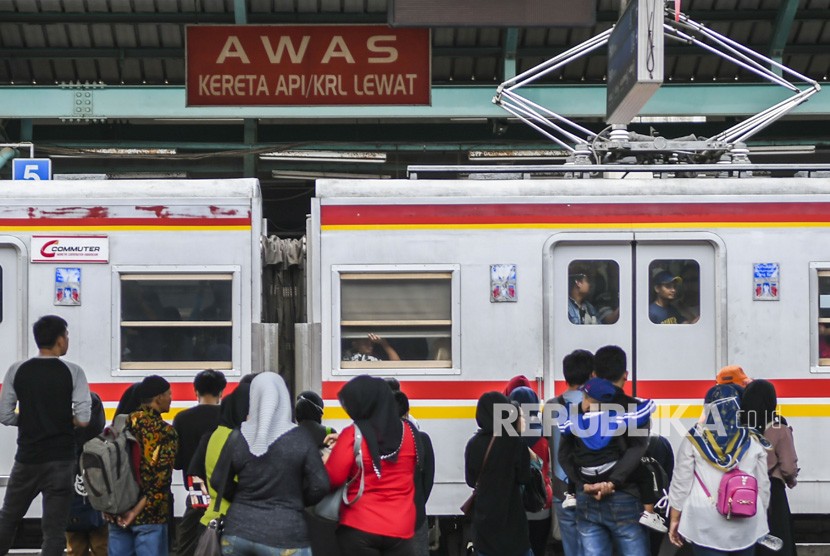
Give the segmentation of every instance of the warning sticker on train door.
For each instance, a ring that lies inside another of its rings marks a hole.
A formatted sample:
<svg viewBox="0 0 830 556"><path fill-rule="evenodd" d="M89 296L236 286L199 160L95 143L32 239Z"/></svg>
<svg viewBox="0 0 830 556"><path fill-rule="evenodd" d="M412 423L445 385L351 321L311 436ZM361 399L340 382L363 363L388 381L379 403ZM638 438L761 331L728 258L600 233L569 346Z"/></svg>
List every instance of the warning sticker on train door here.
<svg viewBox="0 0 830 556"><path fill-rule="evenodd" d="M780 272L779 263L754 263L753 267L754 283L753 300L779 301L780 287L779 283L780 277Z"/></svg>

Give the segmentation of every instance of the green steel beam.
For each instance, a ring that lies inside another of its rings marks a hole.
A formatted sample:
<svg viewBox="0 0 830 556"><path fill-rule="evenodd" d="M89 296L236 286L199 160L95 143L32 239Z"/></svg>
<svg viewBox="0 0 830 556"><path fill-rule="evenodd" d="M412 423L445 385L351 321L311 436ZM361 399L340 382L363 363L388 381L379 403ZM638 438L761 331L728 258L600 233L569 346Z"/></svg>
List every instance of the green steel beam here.
<svg viewBox="0 0 830 556"><path fill-rule="evenodd" d="M246 146L254 144L257 142L258 126L258 121L255 119L244 119L243 139ZM243 161L243 177L255 177L257 173L257 163L258 157L254 153L244 154Z"/></svg>
<svg viewBox="0 0 830 556"><path fill-rule="evenodd" d="M0 11L0 21L7 23L14 23L35 25L58 24L125 24L129 25L144 24L234 24L236 19L236 12L51 12L18 12ZM248 12L248 24L324 24L328 23L349 24L387 24L387 13L325 13L310 12L306 13L288 12Z"/></svg>
<svg viewBox="0 0 830 556"><path fill-rule="evenodd" d="M133 47L129 48L0 48L0 58L18 61L28 59L113 59L122 60L130 58L135 59L176 59L183 60L185 56L184 48L162 47ZM551 58L565 51L563 47L549 46L517 47L518 37L518 29L509 27L506 31L507 40L504 46L432 47L433 58L448 57L504 57L508 60L519 58L530 58L534 57ZM777 51L779 61L783 52L792 55L800 54L809 55L822 55L827 53L827 45L788 45L781 44ZM665 53L670 56L710 55L695 45L684 46L665 46ZM746 46L761 53L771 50L768 44L758 44Z"/></svg>
<svg viewBox="0 0 830 556"><path fill-rule="evenodd" d="M31 12L0 11L0 20L6 23L17 23L37 25L50 24L92 24L96 23L115 24L169 23L178 24L234 24L236 13L226 12L74 12L53 11ZM365 13L338 13L248 12L248 24L276 23L387 23L387 12ZM731 8L720 10L685 10L686 15L699 22L720 21L761 21L766 22L774 20L778 11L774 9L749 10L738 15ZM806 9L798 12L796 20L823 20L827 18L826 9ZM603 10L597 12L597 20L599 24L615 23L619 17L619 10Z"/></svg>
<svg viewBox="0 0 830 556"><path fill-rule="evenodd" d="M503 51L503 80L507 80L516 76L518 41L519 31L516 27L512 27L505 30L505 43ZM440 53L436 53L433 49L433 56L440 56ZM458 54L448 54L456 56ZM479 57L477 54L473 57Z"/></svg>
<svg viewBox="0 0 830 556"><path fill-rule="evenodd" d="M331 118L412 119L506 118L508 113L491 103L496 87L488 86L433 86L431 106L246 106L205 107L185 106L185 87L176 86L48 87L15 86L0 88L0 101L4 119L60 119L74 121L89 121L98 119L219 119L269 118L290 120ZM753 84L695 84L691 85L667 85L658 90L640 114L646 116L743 116L752 115L788 97L788 90L773 85ZM605 119L606 87L601 85L552 85L524 88L524 93L529 99L555 112L568 117ZM830 96L825 89L797 108L794 113L802 116L823 117L830 115Z"/></svg>
<svg viewBox="0 0 830 556"><path fill-rule="evenodd" d="M248 17L246 4L246 0L234 0L234 23L238 25L244 25L248 23Z"/></svg>
<svg viewBox="0 0 830 556"><path fill-rule="evenodd" d="M799 0L782 0L775 18L772 35L770 39L769 54L772 59L778 63L782 63L785 46L798 9ZM780 69L777 73L781 74Z"/></svg>

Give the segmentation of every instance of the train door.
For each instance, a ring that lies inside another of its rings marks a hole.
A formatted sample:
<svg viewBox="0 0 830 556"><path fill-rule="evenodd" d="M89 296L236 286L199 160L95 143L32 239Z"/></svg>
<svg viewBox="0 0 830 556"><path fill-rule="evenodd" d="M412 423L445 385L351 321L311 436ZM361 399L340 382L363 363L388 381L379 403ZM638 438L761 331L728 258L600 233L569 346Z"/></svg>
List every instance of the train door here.
<svg viewBox="0 0 830 556"><path fill-rule="evenodd" d="M26 267L22 257L23 247L16 239L0 237L0 345L4 347L0 352L0 382L4 378L6 371L13 362L24 357L24 332L27 325L23 312L23 279L20 272ZM4 490L13 462L15 451L17 427L0 426L0 445L7 447L0 459L0 495Z"/></svg>
<svg viewBox="0 0 830 556"><path fill-rule="evenodd" d="M558 234L548 242L546 276L547 369L549 379L562 380L561 363L565 355L576 349L595 350L604 345L613 344L622 347L628 356L629 378L638 395L656 398L683 398L683 394L666 381L711 379L719 365L722 349L718 332L721 326L716 281L720 244L709 234L674 235L643 233L612 233L608 234Z"/></svg>

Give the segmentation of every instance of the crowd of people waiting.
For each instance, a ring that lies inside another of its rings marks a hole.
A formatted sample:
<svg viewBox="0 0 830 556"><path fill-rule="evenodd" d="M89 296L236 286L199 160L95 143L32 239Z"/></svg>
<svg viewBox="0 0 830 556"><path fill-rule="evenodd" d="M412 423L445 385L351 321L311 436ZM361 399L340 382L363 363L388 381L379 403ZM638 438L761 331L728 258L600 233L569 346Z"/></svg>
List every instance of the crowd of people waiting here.
<svg viewBox="0 0 830 556"><path fill-rule="evenodd" d="M487 392L479 398L476 417L480 429L468 444L465 456L467 484L475 489L477 499L472 511L473 543L478 555L544 556L552 525L565 556L602 556L613 554L640 556L686 552L698 556L772 554L796 556L791 517L785 489L795 487L798 470L792 429L777 411L777 399L773 383L762 379L751 380L738 365L723 368L706 394L700 419L688 430L675 454L667 439L649 431L654 402L631 397L623 390L627 380L626 355L618 346L604 346L594 354L580 349L564 357L562 370L568 388L546 404L555 404L556 426L548 439L528 432L518 437L494 428L498 406L519 399L537 408L539 401L523 393L531 386L524 376L511 378L504 392ZM523 492L530 487L529 464L539 446L550 446L550 455L540 454L545 467L550 464L550 514L524 514ZM514 433L533 428L533 415L526 415L531 423L526 428L522 419Z"/></svg>
<svg viewBox="0 0 830 556"><path fill-rule="evenodd" d="M105 427L103 403L89 388L82 368L62 360L69 346L67 322L49 315L33 325L39 356L13 365L6 374L0 396L0 423L19 427L18 448L0 516L0 554L7 554L20 521L37 493L44 496L42 555L79 554L123 556L166 556L173 538L176 555L196 555L198 541L222 519L221 553L239 555L428 556L431 547L425 507L434 483L435 461L431 440L409 413L409 400L396 381L361 375L344 384L337 396L352 423L339 432L322 424L324 404L318 393L307 391L292 398L281 376L267 372L243 377L231 394L223 395L228 382L220 371L204 370L193 381L198 404L177 414L171 426L161 416L171 408L172 389L162 376L151 375L125 390L115 414L124 414L140 448L137 462L142 494L134 506L118 516L91 511L73 477L80 447ZM557 425L547 437L539 420L540 398L525 376L511 378L502 392L484 392L476 407L477 430L465 448L465 480L475 490L467 505L472 529L470 550L481 556L545 556L551 535L560 538L565 556L638 555L658 554L662 545L691 546L694 555L750 555L772 549L783 555L796 555L786 489L795 487L798 468L791 427L777 412L776 390L768 380L750 380L740 367L724 367L705 397L703 413L674 453L666 438L649 433L655 403L626 395L627 363L623 349L606 345L594 354L580 349L564 357L562 371L568 389L546 404L556 404ZM190 489L185 513L174 535L171 487L174 468L182 470L183 481ZM333 494L340 509L337 522L319 519L311 508ZM497 414L512 406L518 418L505 425ZM733 492L726 479L737 478L740 485Z"/></svg>

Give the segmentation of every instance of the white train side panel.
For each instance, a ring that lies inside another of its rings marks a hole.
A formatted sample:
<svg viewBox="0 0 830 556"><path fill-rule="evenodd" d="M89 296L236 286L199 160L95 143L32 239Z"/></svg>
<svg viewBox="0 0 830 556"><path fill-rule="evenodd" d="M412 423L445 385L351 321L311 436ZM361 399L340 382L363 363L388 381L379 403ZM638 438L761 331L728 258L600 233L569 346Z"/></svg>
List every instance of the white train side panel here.
<svg viewBox="0 0 830 556"><path fill-rule="evenodd" d="M802 474L790 501L796 513L829 513L830 473L822 463L821 432L830 413L830 360L819 356L819 324L830 323L830 185L823 179L752 179L446 181L436 180L319 180L310 222L309 311L311 324L320 328L320 375L329 420L347 422L335 399L342 382L359 373L398 377L412 402L412 413L433 439L438 460L437 485L428 506L432 514L455 514L469 491L463 480L463 447L475 429L475 403L482 392L502 389L509 378L520 373L541 384L546 398L562 389L561 359L573 349L617 344L628 352L631 383L639 396L657 399L661 409L656 424L676 444L699 413L702 399L720 366L739 363L751 376L771 379L777 387L782 413L793 423ZM569 275L586 266L608 296L612 316L606 324L575 325L568 319ZM660 324L648 310L655 294L651 278L662 269L686 276L684 325ZM383 349L374 352L379 361L347 361L360 346L352 340L376 331L401 352L401 362L390 361ZM774 277L757 278L756 273L777 269Z"/></svg>
<svg viewBox="0 0 830 556"><path fill-rule="evenodd" d="M252 370L252 330L260 320L261 294L261 200L257 180L40 182L3 182L0 186L0 268L2 272L2 306L0 367L4 372L12 362L37 354L30 327L41 315L56 314L68 320L71 344L66 358L83 366L92 389L102 396L110 417L124 388L150 374L163 374L173 383L174 411L165 416L171 419L177 410L195 403L191 380L197 371L210 367L222 369L231 381ZM17 428L0 426L0 443L8 448L0 457L0 486L4 487L12 464ZM79 245L100 246L109 255L79 259L70 248ZM40 515L39 504L34 504L29 515Z"/></svg>

